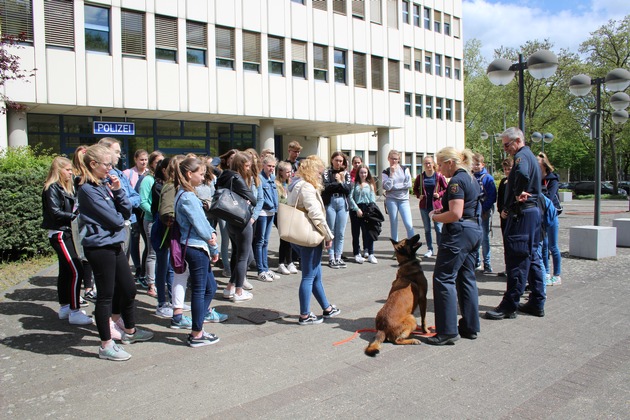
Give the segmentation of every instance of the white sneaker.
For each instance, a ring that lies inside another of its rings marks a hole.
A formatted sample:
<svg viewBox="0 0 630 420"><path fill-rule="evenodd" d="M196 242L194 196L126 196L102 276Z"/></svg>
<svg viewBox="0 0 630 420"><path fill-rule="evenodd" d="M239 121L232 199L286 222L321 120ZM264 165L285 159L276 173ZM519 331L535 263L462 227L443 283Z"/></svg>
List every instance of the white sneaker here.
<svg viewBox="0 0 630 420"><path fill-rule="evenodd" d="M244 279L243 283L242 288L246 290L253 290L254 287L253 286L247 279Z"/></svg>
<svg viewBox="0 0 630 420"><path fill-rule="evenodd" d="M280 276L271 271L267 271L267 275L274 280L276 280L280 279Z"/></svg>
<svg viewBox="0 0 630 420"><path fill-rule="evenodd" d="M363 257L359 254L356 254L354 258L356 263L361 264L365 261Z"/></svg>
<svg viewBox="0 0 630 420"><path fill-rule="evenodd" d="M236 294L236 293L232 296L231 300L235 303L237 303L247 301L252 299L253 297L252 293L249 292L243 289L241 295Z"/></svg>
<svg viewBox="0 0 630 420"><path fill-rule="evenodd" d="M156 315L163 318L172 318L173 314L173 309L170 303L163 303L165 304L157 305L156 309L155 314Z"/></svg>
<svg viewBox="0 0 630 420"><path fill-rule="evenodd" d="M283 264L279 264L278 269L277 271L282 274L284 275L288 275L291 274L291 273L287 267Z"/></svg>
<svg viewBox="0 0 630 420"><path fill-rule="evenodd" d="M432 257L433 256L433 252L432 250L428 250L430 251L426 252L423 256L426 258Z"/></svg>
<svg viewBox="0 0 630 420"><path fill-rule="evenodd" d="M229 289L226 287L223 291L223 298L227 300L230 300L234 296L235 288Z"/></svg>
<svg viewBox="0 0 630 420"><path fill-rule="evenodd" d="M290 274L297 274L298 272L298 271L294 263L292 261L287 267L288 271L289 269Z"/></svg>
<svg viewBox="0 0 630 420"><path fill-rule="evenodd" d="M182 308L183 312L190 312L191 310L191 306L184 303Z"/></svg>
<svg viewBox="0 0 630 420"><path fill-rule="evenodd" d="M70 306L68 305L63 305L65 306L61 306L58 313L58 316L60 320L68 319L71 312Z"/></svg>
<svg viewBox="0 0 630 420"><path fill-rule="evenodd" d="M369 263L376 264L379 262L373 254L370 254L367 260Z"/></svg>
<svg viewBox="0 0 630 420"><path fill-rule="evenodd" d="M365 248L363 252L363 256L365 259L369 258L369 254L370 255L368 250L366 249Z"/></svg>
<svg viewBox="0 0 630 420"><path fill-rule="evenodd" d="M69 315L68 320L69 318L69 323L75 325L88 325L92 324L93 320L92 317L86 315L85 311L80 310L82 311L76 310L78 311L72 311Z"/></svg>
<svg viewBox="0 0 630 420"><path fill-rule="evenodd" d="M258 278L260 281L265 282L271 282L273 281L273 277L270 277L267 272L261 272L263 273L259 273Z"/></svg>

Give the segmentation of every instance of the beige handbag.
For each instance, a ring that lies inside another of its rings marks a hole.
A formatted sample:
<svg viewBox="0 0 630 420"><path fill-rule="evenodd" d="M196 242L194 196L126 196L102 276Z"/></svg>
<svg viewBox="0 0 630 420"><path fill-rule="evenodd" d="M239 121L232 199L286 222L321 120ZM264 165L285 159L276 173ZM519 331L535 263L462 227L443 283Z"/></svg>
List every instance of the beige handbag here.
<svg viewBox="0 0 630 420"><path fill-rule="evenodd" d="M280 202L277 217L277 226L280 238L281 239L294 244L307 247L314 247L320 245L324 239L324 235L319 231L308 217L306 212L297 208L297 199L294 207Z"/></svg>

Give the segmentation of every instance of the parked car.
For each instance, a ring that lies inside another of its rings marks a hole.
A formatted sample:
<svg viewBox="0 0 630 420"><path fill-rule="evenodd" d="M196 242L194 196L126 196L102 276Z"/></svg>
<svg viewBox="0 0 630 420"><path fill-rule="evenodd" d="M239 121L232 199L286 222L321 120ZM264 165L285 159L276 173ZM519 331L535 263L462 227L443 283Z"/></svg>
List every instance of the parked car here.
<svg viewBox="0 0 630 420"><path fill-rule="evenodd" d="M559 189L564 189L573 190L575 187L575 182L562 182L560 183L559 184Z"/></svg>
<svg viewBox="0 0 630 420"><path fill-rule="evenodd" d="M621 181L618 183L618 187L624 190L630 195L630 181Z"/></svg>
<svg viewBox="0 0 630 420"><path fill-rule="evenodd" d="M590 195L595 194L595 181L583 181L575 184L574 191L575 195ZM606 182L601 182L601 194L615 194L612 183ZM616 195L628 196L628 193L624 189L618 188Z"/></svg>

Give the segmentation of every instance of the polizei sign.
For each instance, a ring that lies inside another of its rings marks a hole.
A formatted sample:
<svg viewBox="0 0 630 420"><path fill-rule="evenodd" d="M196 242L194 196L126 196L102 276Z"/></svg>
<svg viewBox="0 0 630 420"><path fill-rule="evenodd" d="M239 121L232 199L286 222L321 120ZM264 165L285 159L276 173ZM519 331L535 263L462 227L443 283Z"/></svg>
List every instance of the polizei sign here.
<svg viewBox="0 0 630 420"><path fill-rule="evenodd" d="M127 122L116 122L94 121L93 124L93 134L98 135L135 135L135 123Z"/></svg>

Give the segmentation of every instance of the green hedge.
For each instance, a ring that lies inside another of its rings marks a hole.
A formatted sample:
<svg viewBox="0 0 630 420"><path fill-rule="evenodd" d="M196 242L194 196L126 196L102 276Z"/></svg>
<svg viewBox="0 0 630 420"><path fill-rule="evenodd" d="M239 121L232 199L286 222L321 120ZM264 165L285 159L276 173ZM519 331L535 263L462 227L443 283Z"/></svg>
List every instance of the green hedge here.
<svg viewBox="0 0 630 420"><path fill-rule="evenodd" d="M41 192L53 157L49 155L40 153L28 147L0 149L0 257L3 261L8 260L15 260L30 257L36 254L48 254L52 252L47 237L47 231L41 228L42 215Z"/></svg>

